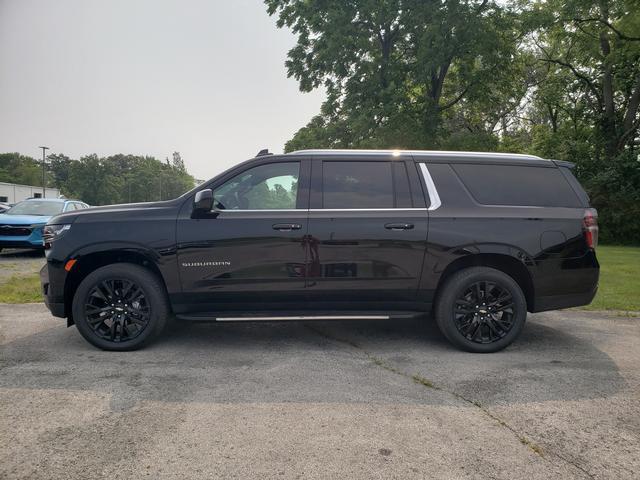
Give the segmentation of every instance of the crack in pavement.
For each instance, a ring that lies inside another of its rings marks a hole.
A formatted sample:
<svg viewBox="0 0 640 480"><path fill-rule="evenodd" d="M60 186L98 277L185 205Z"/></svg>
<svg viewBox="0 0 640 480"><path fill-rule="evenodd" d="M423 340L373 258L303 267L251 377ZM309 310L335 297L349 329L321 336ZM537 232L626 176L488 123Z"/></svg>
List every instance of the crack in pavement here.
<svg viewBox="0 0 640 480"><path fill-rule="evenodd" d="M546 457L542 448L528 439L525 435L521 433L501 418L489 410L479 402L466 397L459 393L445 388L436 384L432 381L419 375L405 372L387 363L355 342L351 340L339 337L321 330L314 326L306 325L308 329L323 337L332 341L345 344L360 352L371 362L377 366L397 375L404 377L423 387L446 393L457 399L474 407L502 427L506 429L514 435L517 440L535 454L546 461L553 463ZM555 452L547 452L552 456L577 469L591 479L596 477L584 468Z"/></svg>

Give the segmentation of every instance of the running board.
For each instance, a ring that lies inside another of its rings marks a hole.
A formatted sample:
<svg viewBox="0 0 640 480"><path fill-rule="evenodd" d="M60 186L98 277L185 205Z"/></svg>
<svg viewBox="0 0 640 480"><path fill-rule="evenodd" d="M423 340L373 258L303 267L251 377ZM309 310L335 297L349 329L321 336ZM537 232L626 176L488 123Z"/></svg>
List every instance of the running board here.
<svg viewBox="0 0 640 480"><path fill-rule="evenodd" d="M318 315L316 316L310 315L304 316L281 316L247 317L243 316L239 317L216 317L216 321L221 322L250 321L287 321L291 320L295 321L314 320L348 320L352 319L363 320L386 320L391 318L387 315L351 316L339 315L334 316L328 315Z"/></svg>
<svg viewBox="0 0 640 480"><path fill-rule="evenodd" d="M419 312L392 312L381 314L376 314L364 312L360 313L320 314L315 315L311 314L273 315L264 313L244 314L237 314L235 315L231 312L223 313L176 314L178 320L193 321L237 322L270 321L322 321L345 320L385 320L401 318L414 318L422 314Z"/></svg>

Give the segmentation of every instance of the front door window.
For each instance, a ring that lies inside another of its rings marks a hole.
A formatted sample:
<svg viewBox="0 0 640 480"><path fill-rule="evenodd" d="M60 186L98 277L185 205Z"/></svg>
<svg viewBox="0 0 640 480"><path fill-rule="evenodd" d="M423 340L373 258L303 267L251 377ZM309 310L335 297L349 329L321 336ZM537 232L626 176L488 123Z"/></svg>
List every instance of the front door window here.
<svg viewBox="0 0 640 480"><path fill-rule="evenodd" d="M262 165L252 168L232 178L214 190L214 207L219 210L268 210L295 209L297 204L298 182L300 166L299 162L285 162Z"/></svg>

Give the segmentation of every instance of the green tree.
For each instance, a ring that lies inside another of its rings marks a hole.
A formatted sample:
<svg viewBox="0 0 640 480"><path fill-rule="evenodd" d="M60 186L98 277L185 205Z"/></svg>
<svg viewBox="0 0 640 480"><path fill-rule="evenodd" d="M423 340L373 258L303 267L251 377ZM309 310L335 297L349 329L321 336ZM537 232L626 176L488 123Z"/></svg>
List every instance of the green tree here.
<svg viewBox="0 0 640 480"><path fill-rule="evenodd" d="M64 195L70 198L77 198L94 205L163 200L174 198L192 188L194 184L193 176L189 175L179 154L174 154L173 162L167 164L152 157L119 154L100 159L97 155L88 155L75 160L63 154L52 154L48 156L47 173L47 185L59 188ZM42 176L41 163L31 158L14 153L0 154L0 181L40 185Z"/></svg>
<svg viewBox="0 0 640 480"><path fill-rule="evenodd" d="M638 140L640 96L640 0L552 0L537 3L530 13L537 23L538 30L535 40L541 60L562 69L572 80L564 85L580 92L583 101L594 121L596 154L603 156L609 163L629 148L637 145Z"/></svg>
<svg viewBox="0 0 640 480"><path fill-rule="evenodd" d="M0 154L0 182L24 184L25 185L42 186L42 163L30 157L16 153L6 153Z"/></svg>
<svg viewBox="0 0 640 480"><path fill-rule="evenodd" d="M285 146L287 151L305 146L376 147L432 147L438 144L443 115L461 102L470 102L487 97L486 87L497 71L509 72L514 64L518 36L513 18L508 11L494 1L452 0L439 1L407 0L343 0L323 1L291 0L265 0L269 14L278 16L278 27L289 26L297 36L297 45L289 52L286 64L289 75L297 79L303 92L324 86L328 94L320 113Z"/></svg>

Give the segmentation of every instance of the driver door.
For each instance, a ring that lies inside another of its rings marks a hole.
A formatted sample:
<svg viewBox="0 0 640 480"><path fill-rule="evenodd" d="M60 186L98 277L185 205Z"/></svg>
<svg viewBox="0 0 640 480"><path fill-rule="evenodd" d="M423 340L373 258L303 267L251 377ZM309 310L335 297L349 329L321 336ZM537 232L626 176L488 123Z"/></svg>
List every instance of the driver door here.
<svg viewBox="0 0 640 480"><path fill-rule="evenodd" d="M308 188L310 167L307 160L274 160L248 167L239 173L223 179L212 188L214 193L214 210L209 218L192 219L181 216L178 222L178 261L185 304L190 304L189 311L214 311L225 310L233 303L245 310L281 309L283 303L303 302L305 293L306 251L304 242L308 224Z"/></svg>

